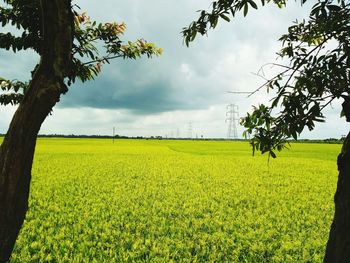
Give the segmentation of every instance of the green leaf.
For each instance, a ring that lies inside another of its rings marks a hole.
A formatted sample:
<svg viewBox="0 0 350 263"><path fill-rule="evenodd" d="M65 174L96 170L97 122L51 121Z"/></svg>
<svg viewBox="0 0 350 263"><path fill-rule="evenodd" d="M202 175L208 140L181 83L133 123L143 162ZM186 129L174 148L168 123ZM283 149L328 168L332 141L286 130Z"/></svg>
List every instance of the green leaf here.
<svg viewBox="0 0 350 263"><path fill-rule="evenodd" d="M294 140L297 140L297 134L296 129L295 131L294 129L290 131L292 136Z"/></svg>
<svg viewBox="0 0 350 263"><path fill-rule="evenodd" d="M249 4L255 9L258 9L258 7L256 3L252 0L248 0Z"/></svg>
<svg viewBox="0 0 350 263"><path fill-rule="evenodd" d="M244 17L247 15L248 11L248 4L246 3L245 2L244 7L243 13Z"/></svg>
<svg viewBox="0 0 350 263"><path fill-rule="evenodd" d="M340 113L340 117L344 117L345 115L343 108Z"/></svg>
<svg viewBox="0 0 350 263"><path fill-rule="evenodd" d="M272 151L269 151L269 155L270 154L272 158L276 158L276 154Z"/></svg>
<svg viewBox="0 0 350 263"><path fill-rule="evenodd" d="M224 14L220 14L220 17L225 20L225 21L230 22L230 18L228 17Z"/></svg>

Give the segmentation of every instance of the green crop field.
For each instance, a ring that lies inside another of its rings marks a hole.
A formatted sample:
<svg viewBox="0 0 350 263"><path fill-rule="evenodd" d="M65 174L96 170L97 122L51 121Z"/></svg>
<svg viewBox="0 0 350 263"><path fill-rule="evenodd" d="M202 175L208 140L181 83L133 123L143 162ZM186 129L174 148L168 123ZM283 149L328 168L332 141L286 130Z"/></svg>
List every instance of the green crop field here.
<svg viewBox="0 0 350 263"><path fill-rule="evenodd" d="M189 141L116 140L113 145L111 140L95 139L38 139L33 169L29 210L10 262L209 262L322 262L329 229L333 215L333 199L337 177L336 157L341 145L311 144L293 144L291 150L284 151L267 165L267 155L251 157L251 151L248 142Z"/></svg>

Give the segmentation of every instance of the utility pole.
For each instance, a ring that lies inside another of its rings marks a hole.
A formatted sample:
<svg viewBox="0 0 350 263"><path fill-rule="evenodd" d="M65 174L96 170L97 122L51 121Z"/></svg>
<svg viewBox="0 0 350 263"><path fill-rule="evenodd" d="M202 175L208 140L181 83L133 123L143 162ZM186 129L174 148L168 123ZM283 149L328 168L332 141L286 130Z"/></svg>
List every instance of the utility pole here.
<svg viewBox="0 0 350 263"><path fill-rule="evenodd" d="M225 122L228 122L228 126L227 137L229 139L237 139L238 137L237 125L239 118L238 105L233 104L229 104L228 106L227 104L226 118Z"/></svg>
<svg viewBox="0 0 350 263"><path fill-rule="evenodd" d="M113 127L113 143L114 145L115 135L115 127Z"/></svg>

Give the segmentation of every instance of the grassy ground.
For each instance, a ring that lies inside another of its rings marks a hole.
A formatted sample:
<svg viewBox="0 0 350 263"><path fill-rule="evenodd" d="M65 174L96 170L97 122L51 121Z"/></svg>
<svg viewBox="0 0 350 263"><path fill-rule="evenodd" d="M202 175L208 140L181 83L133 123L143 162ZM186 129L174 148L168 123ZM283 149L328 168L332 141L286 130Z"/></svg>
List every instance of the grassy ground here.
<svg viewBox="0 0 350 263"><path fill-rule="evenodd" d="M336 158L341 146L320 144L294 144L290 150L285 151L267 165L267 155L251 157L251 150L247 142L118 140L113 144L111 140L93 139L52 139L39 139L34 162L29 211L14 251L11 262L131 262L141 261L162 262L209 262L321 262L324 252L333 213L333 196L337 180Z"/></svg>

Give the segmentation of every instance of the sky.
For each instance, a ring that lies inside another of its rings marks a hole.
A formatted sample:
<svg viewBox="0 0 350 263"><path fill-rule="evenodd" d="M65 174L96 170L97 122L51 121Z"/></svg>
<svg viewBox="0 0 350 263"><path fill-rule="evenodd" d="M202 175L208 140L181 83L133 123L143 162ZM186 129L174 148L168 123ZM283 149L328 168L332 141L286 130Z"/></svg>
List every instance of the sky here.
<svg viewBox="0 0 350 263"><path fill-rule="evenodd" d="M277 40L296 19L307 18L308 6L301 7L298 1L289 1L286 8L280 9L272 5L256 10L250 9L246 18L238 14L230 23L220 21L217 28L204 37L198 36L189 48L184 45L180 30L198 17L197 10L210 8L210 0L179 0L175 1L161 0L142 1L138 0L121 1L111 0L89 1L77 0L73 2L98 22L126 22L127 28L123 40L135 40L141 38L154 43L165 51L162 56L150 59L129 60L117 59L109 65L103 65L102 74L94 81L73 84L67 94L63 96L41 128L40 134L64 134L111 135L115 126L116 134L131 136L148 136L226 138L228 130L226 119L227 105L234 104L238 106L238 114L241 118L252 109L252 105L268 102L273 96L262 90L247 99L247 95L227 93L227 91L253 91L265 81L256 74L264 64L276 61L276 53L282 45ZM0 76L10 79L29 80L30 72L38 61L39 57L31 51L14 53L0 49ZM339 118L341 102L335 102L325 110L326 123L318 124L313 132L302 132L301 138L318 139L334 137L339 138L348 132L349 126L344 119ZM0 106L0 132L5 134L16 107ZM267 66L263 68L267 76L274 73L277 69ZM243 128L237 125L239 138L242 138ZM6 32L7 28L0 28L0 32Z"/></svg>

